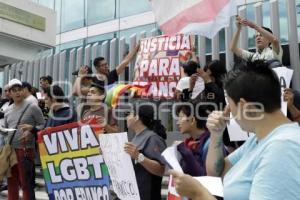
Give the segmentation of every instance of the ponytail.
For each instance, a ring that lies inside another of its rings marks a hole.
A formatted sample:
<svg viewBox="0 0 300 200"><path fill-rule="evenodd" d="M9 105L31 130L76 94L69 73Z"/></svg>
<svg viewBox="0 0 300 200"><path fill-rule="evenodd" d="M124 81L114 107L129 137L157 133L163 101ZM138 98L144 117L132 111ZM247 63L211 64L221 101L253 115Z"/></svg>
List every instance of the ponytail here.
<svg viewBox="0 0 300 200"><path fill-rule="evenodd" d="M158 134L158 135L164 139L168 138L167 137L166 130L164 126L162 125L160 120L154 120L153 123L153 131Z"/></svg>
<svg viewBox="0 0 300 200"><path fill-rule="evenodd" d="M164 139L168 138L167 137L166 130L164 126L162 125L160 120L156 120L156 118L153 106L146 104L138 106L138 113L134 113L137 114L139 117L139 119L146 127L154 132Z"/></svg>

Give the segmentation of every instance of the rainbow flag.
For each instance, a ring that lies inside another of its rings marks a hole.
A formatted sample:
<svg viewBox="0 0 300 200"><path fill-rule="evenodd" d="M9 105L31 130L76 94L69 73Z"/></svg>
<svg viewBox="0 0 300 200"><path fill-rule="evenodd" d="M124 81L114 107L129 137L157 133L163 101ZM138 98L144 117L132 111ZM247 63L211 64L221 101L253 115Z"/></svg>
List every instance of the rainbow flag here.
<svg viewBox="0 0 300 200"><path fill-rule="evenodd" d="M130 84L126 84L120 83L121 84L116 84L108 85L106 88L106 94L105 103L109 106L113 108L117 107L120 97L128 90L135 94L135 96L142 96L140 95L149 89L150 84L136 84L134 83Z"/></svg>
<svg viewBox="0 0 300 200"><path fill-rule="evenodd" d="M98 138L99 134L103 133L103 128L96 123L96 119L92 119L87 122L82 122L82 121L46 129L38 133L38 142L43 173L49 198L50 200L63 199L77 199L84 196L87 199L109 199L109 173L99 149L99 142Z"/></svg>

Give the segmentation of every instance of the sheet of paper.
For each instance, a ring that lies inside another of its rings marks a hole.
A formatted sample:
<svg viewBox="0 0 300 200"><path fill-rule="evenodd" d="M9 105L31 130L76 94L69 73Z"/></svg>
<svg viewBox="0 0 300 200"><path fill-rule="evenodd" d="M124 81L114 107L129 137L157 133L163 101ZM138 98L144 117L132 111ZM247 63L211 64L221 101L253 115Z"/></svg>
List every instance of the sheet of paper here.
<svg viewBox="0 0 300 200"><path fill-rule="evenodd" d="M249 133L245 131L243 131L239 125L235 120L236 119L230 119L230 123L227 126L230 139L230 141L243 141L247 140L250 136L254 135L254 133Z"/></svg>
<svg viewBox="0 0 300 200"><path fill-rule="evenodd" d="M128 153L124 152L124 144L128 141L126 132L121 133L103 134L102 133L99 137L100 146L102 151L105 163L107 165L111 181L112 181L113 188L119 199L126 200L140 200L139 192L138 188L135 174L134 169L131 158ZM125 188L126 192L123 192Z"/></svg>
<svg viewBox="0 0 300 200"><path fill-rule="evenodd" d="M180 172L183 172L178 160L177 147L177 145L176 145L166 148L162 154L162 155L173 169Z"/></svg>
<svg viewBox="0 0 300 200"><path fill-rule="evenodd" d="M280 81L281 86L282 90L281 106L281 110L287 117L287 102L285 102L283 96L284 90L285 88L289 88L292 78L293 74L293 70L286 67L278 67L273 69L276 73Z"/></svg>
<svg viewBox="0 0 300 200"><path fill-rule="evenodd" d="M204 80L200 77L198 77L192 92L192 97L190 98L194 99L205 89L205 85Z"/></svg>
<svg viewBox="0 0 300 200"><path fill-rule="evenodd" d="M38 100L43 99L44 99L44 97L41 92L37 92L36 95Z"/></svg>
<svg viewBox="0 0 300 200"><path fill-rule="evenodd" d="M197 180L212 194L216 196L222 197L224 196L223 191L223 186L221 178L217 177L206 176L203 176L199 177L193 177Z"/></svg>
<svg viewBox="0 0 300 200"><path fill-rule="evenodd" d="M9 132L17 130L17 129L12 128L8 128L0 127L0 131L3 132Z"/></svg>

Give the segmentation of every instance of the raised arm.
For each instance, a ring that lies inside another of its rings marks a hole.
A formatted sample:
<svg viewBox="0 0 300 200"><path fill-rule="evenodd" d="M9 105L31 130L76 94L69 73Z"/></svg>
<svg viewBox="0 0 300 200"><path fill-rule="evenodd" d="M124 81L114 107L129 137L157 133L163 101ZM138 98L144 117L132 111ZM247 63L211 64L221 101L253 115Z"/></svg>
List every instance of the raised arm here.
<svg viewBox="0 0 300 200"><path fill-rule="evenodd" d="M75 96L87 95L88 91L88 88L82 88L81 83L83 77L87 75L87 70L85 66L81 66L83 67L80 67L80 69L78 73L78 77L76 78L72 88L72 94Z"/></svg>
<svg viewBox="0 0 300 200"><path fill-rule="evenodd" d="M209 130L211 134L210 138L212 138L210 142L206 161L206 165L207 175L212 176L223 177L226 173L232 166L228 159L226 158L225 158L223 146L223 133L226 127L226 122L225 117L229 115L230 111L229 107L226 107L224 112L220 111L215 111L209 115L209 117L207 121L207 127Z"/></svg>
<svg viewBox="0 0 300 200"><path fill-rule="evenodd" d="M260 26L248 20L244 19L242 21L241 19L241 24L245 25L246 26L250 26L248 27L252 28L258 32L264 37L270 41L272 45L273 50L278 54L279 54L280 50L280 44L279 39L270 32L266 30Z"/></svg>
<svg viewBox="0 0 300 200"><path fill-rule="evenodd" d="M242 26L240 22L241 18L238 16L236 18L236 22L237 30L234 35L231 41L230 45L230 49L236 56L241 57L242 53L242 49L238 47L238 41L239 39Z"/></svg>
<svg viewBox="0 0 300 200"><path fill-rule="evenodd" d="M124 72L125 68L129 65L130 62L134 57L138 51L140 46L140 43L138 43L134 49L130 52L129 53L123 60L116 68L117 74L119 75Z"/></svg>

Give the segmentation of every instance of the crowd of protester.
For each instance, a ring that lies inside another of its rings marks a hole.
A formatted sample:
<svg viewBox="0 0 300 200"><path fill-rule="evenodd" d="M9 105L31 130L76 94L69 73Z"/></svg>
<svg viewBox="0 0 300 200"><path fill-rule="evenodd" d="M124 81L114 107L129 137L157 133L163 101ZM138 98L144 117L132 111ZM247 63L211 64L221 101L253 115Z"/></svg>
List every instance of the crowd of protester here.
<svg viewBox="0 0 300 200"><path fill-rule="evenodd" d="M281 105L281 87L278 78L266 60L276 59L281 62L283 53L279 41L268 28L261 27L248 20L236 17L237 30L231 42L231 49L235 55L245 61L233 70L227 73L225 65L219 60L214 60L201 67L196 58L186 63L183 68L185 75L178 83L175 94L175 102L187 102L191 104L176 107L177 123L180 133L188 135L186 139L174 143L180 155L179 162L185 174L173 170L171 173L175 179L175 186L178 193L191 199L215 199L193 176L215 176L223 178L224 188L224 199L298 199L300 184L300 164L299 160L300 152L299 146L300 142L300 111L299 92L286 88L283 94L283 99L287 102L288 118L280 111ZM96 58L93 63L96 73L88 66L82 66L72 74L77 76L73 84L72 95L77 98L77 110L72 99L68 99L63 89L59 85L53 84L52 76L44 76L40 78L40 90L35 89L28 83L13 79L6 85L0 102L0 126L7 128L16 128L11 132L0 132L0 145L12 140L12 145L16 152L18 162L12 169L12 176L2 182L1 190L8 188L8 200L18 199L20 187L23 192L23 200L34 200L34 169L35 143L37 131L47 128L62 125L81 120L86 121L94 117L103 128L105 133L115 133L125 131L120 129L116 120L112 114L113 110L104 103L107 85L118 82L118 76L122 74L139 49L138 44L114 70L110 71L107 61L102 57ZM162 176L168 172L165 159L160 155L166 147L166 128L161 124L157 114L152 106L134 104L133 109L127 116L127 127L134 132L134 138L124 146L124 151L128 153L133 160L141 200L154 200L161 199ZM244 144L231 142L226 125L230 111L234 117L240 112L245 113L237 121L243 130L255 133L255 136L249 138ZM237 47L240 32L243 26L257 30L255 37L257 51L253 53ZM257 111L256 107L252 103L258 103L263 104L264 110ZM227 95L225 100L224 89ZM261 120L252 120L257 117Z"/></svg>

